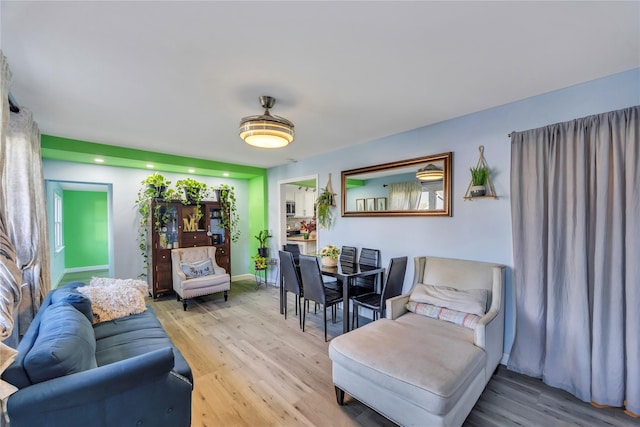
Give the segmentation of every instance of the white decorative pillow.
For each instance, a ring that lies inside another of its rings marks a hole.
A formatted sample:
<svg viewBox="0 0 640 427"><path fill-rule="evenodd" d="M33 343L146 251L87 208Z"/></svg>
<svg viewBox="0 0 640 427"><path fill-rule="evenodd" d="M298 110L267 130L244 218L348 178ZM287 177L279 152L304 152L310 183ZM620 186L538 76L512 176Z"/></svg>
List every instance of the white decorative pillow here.
<svg viewBox="0 0 640 427"><path fill-rule="evenodd" d="M204 260L191 263L189 263L182 261L180 265L183 272L188 279L211 275L215 274L215 273L211 259L208 258Z"/></svg>
<svg viewBox="0 0 640 427"><path fill-rule="evenodd" d="M409 311L432 318L446 321L457 324L470 329L475 329L476 326L480 318L480 316L473 314L449 309L424 303L420 303L409 301L406 305L406 307Z"/></svg>
<svg viewBox="0 0 640 427"><path fill-rule="evenodd" d="M131 279L117 279L93 278L88 286L77 287L78 291L85 295L91 300L94 317L93 323L99 323L138 313L144 312L146 309L144 298L148 290L147 282Z"/></svg>
<svg viewBox="0 0 640 427"><path fill-rule="evenodd" d="M484 289L478 289L462 290L452 287L438 286L423 284L417 284L411 294L409 299L414 302L431 304L435 306L448 308L452 310L483 316L486 312L486 307L488 296L488 291Z"/></svg>

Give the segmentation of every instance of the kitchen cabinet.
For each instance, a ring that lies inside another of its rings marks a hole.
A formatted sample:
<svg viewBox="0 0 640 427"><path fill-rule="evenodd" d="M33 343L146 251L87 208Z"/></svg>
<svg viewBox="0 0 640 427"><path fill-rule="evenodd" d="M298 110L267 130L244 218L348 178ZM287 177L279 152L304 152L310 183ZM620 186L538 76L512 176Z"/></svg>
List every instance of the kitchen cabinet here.
<svg viewBox="0 0 640 427"><path fill-rule="evenodd" d="M296 190L294 195L295 207L295 217L305 217L305 196L304 191L298 190Z"/></svg>
<svg viewBox="0 0 640 427"><path fill-rule="evenodd" d="M304 216L307 217L314 217L315 215L315 204L316 196L315 198L316 193L312 191L308 191L303 194L305 194L304 201L305 202L304 206Z"/></svg>

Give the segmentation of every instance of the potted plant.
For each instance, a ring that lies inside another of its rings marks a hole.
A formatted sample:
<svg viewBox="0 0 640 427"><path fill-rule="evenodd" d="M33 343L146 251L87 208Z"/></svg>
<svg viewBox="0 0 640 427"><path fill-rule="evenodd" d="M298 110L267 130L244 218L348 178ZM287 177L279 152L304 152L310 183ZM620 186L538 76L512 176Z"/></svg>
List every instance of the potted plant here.
<svg viewBox="0 0 640 427"><path fill-rule="evenodd" d="M144 260L144 269L146 272L148 265L148 257L147 253L148 245L148 224L150 220L152 225L156 231L160 232L163 225L168 219L165 208L163 211L161 203L156 203L153 213L151 211L151 207L153 199L165 202L169 202L174 195L174 191L169 188L171 183L162 175L156 172L141 180L141 186L138 191L135 203L138 209L140 215L139 224L139 233L138 237L140 250ZM146 273L141 273L141 277L146 276Z"/></svg>
<svg viewBox="0 0 640 427"><path fill-rule="evenodd" d="M239 217L237 211L235 192L234 191L234 187L227 184L221 184L213 189L217 194L217 196L222 208L222 225L229 230L230 235L232 242L237 242L240 236L239 223Z"/></svg>
<svg viewBox="0 0 640 427"><path fill-rule="evenodd" d="M267 268L267 258L258 254L256 254L251 257L254 261L254 264L255 270L263 270Z"/></svg>
<svg viewBox="0 0 640 427"><path fill-rule="evenodd" d="M481 165L474 168L470 168L471 175L472 179L472 185L470 189L470 195L474 197L484 196L486 192L486 185L490 172L488 168L483 165Z"/></svg>
<svg viewBox="0 0 640 427"><path fill-rule="evenodd" d="M267 257L268 255L268 242L269 240L272 236L269 231L269 230L264 229L266 230L262 230L254 237L258 240L259 244L258 250L258 254L263 257Z"/></svg>
<svg viewBox="0 0 640 427"><path fill-rule="evenodd" d="M330 244L323 248L320 252L320 256L322 257L322 264L326 266L335 267L337 264L338 258L340 254L340 249L334 245Z"/></svg>
<svg viewBox="0 0 640 427"><path fill-rule="evenodd" d="M202 201L209 196L209 188L206 184L191 178L187 178L176 181L176 194L180 194L180 201L185 205L195 205L196 207L195 213L197 222L202 217L201 204Z"/></svg>
<svg viewBox="0 0 640 427"><path fill-rule="evenodd" d="M334 201L334 197L337 195L331 191L328 187L324 187L319 193L315 203L316 217L319 224L322 228L329 229L331 226L333 218L332 215L331 208L335 206Z"/></svg>

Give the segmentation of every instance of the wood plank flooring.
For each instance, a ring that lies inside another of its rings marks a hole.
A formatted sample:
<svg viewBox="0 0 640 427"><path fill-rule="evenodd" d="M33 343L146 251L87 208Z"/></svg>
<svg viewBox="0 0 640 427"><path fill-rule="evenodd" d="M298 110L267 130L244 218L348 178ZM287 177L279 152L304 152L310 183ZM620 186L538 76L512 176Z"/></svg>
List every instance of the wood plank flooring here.
<svg viewBox="0 0 640 427"><path fill-rule="evenodd" d="M169 296L151 303L162 324L193 370L195 384L192 408L192 427L237 426L395 426L391 422L363 404L346 395L344 407L337 406L331 376L331 364L328 354L328 343L324 343L321 312L308 314L304 334L299 328L292 297L289 301L289 315L286 320L279 313L278 289L274 287L256 289L253 280L233 281L228 302L219 294L197 298L189 302L188 311L184 312L181 303ZM562 391L544 385L541 381L514 373L501 366L465 422L466 426L640 426L640 421L627 416L619 409L597 409ZM329 339L341 333L342 323L339 313L337 324L329 324Z"/></svg>

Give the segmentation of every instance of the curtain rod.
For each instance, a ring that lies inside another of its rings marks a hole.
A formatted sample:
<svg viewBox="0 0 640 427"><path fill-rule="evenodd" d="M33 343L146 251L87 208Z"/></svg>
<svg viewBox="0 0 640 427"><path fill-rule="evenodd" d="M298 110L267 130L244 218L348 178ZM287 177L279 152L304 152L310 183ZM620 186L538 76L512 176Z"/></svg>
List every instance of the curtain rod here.
<svg viewBox="0 0 640 427"><path fill-rule="evenodd" d="M19 113L20 111L19 105L11 93L9 91L8 95L8 99L11 113L12 112L15 113Z"/></svg>

